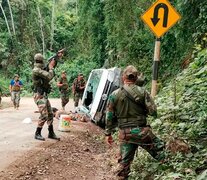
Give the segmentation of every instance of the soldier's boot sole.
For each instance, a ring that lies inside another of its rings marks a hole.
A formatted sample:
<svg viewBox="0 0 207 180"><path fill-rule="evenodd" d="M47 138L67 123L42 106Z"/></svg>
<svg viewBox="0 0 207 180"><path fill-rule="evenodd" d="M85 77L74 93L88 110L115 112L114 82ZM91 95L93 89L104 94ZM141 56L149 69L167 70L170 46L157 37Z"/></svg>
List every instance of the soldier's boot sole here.
<svg viewBox="0 0 207 180"><path fill-rule="evenodd" d="M35 139L43 141L45 141L45 138L39 135L35 135Z"/></svg>
<svg viewBox="0 0 207 180"><path fill-rule="evenodd" d="M48 135L48 138L60 141L60 138L55 135Z"/></svg>

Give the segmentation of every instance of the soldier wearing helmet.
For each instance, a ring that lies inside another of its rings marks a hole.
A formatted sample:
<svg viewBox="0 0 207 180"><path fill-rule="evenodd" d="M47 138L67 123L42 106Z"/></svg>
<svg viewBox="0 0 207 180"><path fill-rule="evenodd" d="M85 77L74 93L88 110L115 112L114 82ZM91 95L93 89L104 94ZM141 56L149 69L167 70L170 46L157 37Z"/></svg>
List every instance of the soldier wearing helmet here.
<svg viewBox="0 0 207 180"><path fill-rule="evenodd" d="M55 61L51 60L48 66L49 70L50 71L46 71L44 68L44 59L42 55L43 54L38 53L34 55L35 64L34 62L34 67L32 71L33 86L34 96L34 100L39 110L40 114L40 115L37 128L35 134L35 139L44 141L46 139L41 135L41 131L46 121L48 125L48 132L49 130L48 138L60 140L60 138L55 135L53 128L53 115L50 102L48 98L48 94L49 94L51 89L50 82L53 79L54 75L54 71Z"/></svg>
<svg viewBox="0 0 207 180"><path fill-rule="evenodd" d="M125 68L122 75L123 83L123 87L116 90L109 96L107 104L106 121L106 128L105 130L106 140L109 145L114 141L111 135L114 130L114 127L118 126L120 146L120 154L119 165L117 169L116 174L119 178L127 179L130 171L130 165L133 160L135 153L139 146L140 146L149 152L155 159L160 160L164 160L164 155L163 151L164 147L164 142L156 137L152 132L151 127L147 123L147 119L146 119L148 115L155 116L157 112L155 103L148 92L142 87L136 85L138 75L140 74L134 66L130 65Z"/></svg>
<svg viewBox="0 0 207 180"><path fill-rule="evenodd" d="M44 59L42 54L41 53L37 53L36 55L35 53L34 59L36 63L43 63Z"/></svg>

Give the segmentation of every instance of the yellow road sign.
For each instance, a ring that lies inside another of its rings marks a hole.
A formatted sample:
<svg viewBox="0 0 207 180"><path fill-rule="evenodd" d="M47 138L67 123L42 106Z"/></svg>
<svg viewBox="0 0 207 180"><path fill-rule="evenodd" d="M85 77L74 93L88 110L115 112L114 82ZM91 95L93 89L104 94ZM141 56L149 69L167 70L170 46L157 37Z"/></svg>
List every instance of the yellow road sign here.
<svg viewBox="0 0 207 180"><path fill-rule="evenodd" d="M148 25L153 32L158 38L160 37L170 29L181 17L179 13L176 10L169 2L168 0L157 0L141 17L144 22Z"/></svg>

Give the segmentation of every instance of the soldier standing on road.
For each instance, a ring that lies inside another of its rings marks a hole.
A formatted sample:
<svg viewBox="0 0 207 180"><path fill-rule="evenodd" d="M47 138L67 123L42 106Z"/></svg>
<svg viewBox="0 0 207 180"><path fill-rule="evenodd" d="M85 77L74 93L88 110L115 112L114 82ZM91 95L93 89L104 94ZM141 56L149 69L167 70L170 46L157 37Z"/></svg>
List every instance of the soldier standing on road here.
<svg viewBox="0 0 207 180"><path fill-rule="evenodd" d="M160 161L164 159L164 151L163 153L164 146L164 142L162 141L153 134L151 128L147 123L146 119L148 115L155 116L157 113L155 104L149 93L142 87L136 85L137 77L138 73L136 68L133 66L127 66L123 73L123 87L116 90L110 95L108 101L107 105L106 120L106 131L105 129L106 140L108 144L111 144L113 141L111 134L117 125L119 129L120 153L119 165L116 174L119 179L127 179L130 171L130 165L133 160L135 153L139 146L147 150L150 155L154 158ZM115 120L114 115L118 118Z"/></svg>
<svg viewBox="0 0 207 180"><path fill-rule="evenodd" d="M13 79L12 79L10 83L9 88L11 95L11 99L13 103L14 107L14 108L18 110L19 106L20 98L21 87L22 89L23 84L21 80L19 80L19 75L17 74L15 74Z"/></svg>
<svg viewBox="0 0 207 180"><path fill-rule="evenodd" d="M60 138L55 135L53 128L53 115L50 102L49 102L48 98L48 94L49 94L51 90L50 81L53 79L54 75L54 69L55 63L54 59L50 61L48 68L49 68L49 71L44 70L44 65L43 58L42 54L39 53L34 56L35 63L34 66L32 73L33 85L34 96L34 100L38 107L40 114L40 115L37 128L35 134L35 139L44 141L46 139L41 135L41 131L46 121L48 125L48 132L49 130L48 138L60 140Z"/></svg>
<svg viewBox="0 0 207 180"><path fill-rule="evenodd" d="M75 79L73 83L72 90L74 97L74 106L77 107L79 103L79 100L82 98L85 87L85 83L86 85L84 78L83 79L83 74L81 73L79 73L77 78Z"/></svg>
<svg viewBox="0 0 207 180"><path fill-rule="evenodd" d="M66 104L69 102L69 86L66 73L67 72L63 71L60 78L57 83L57 85L59 88L61 99L62 110L66 110L65 109Z"/></svg>

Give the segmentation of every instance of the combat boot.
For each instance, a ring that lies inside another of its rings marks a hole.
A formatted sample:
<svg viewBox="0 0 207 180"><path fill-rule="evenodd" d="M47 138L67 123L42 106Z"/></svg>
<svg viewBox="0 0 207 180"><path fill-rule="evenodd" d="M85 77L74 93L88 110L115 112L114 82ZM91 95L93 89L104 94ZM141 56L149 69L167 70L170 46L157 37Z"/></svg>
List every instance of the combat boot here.
<svg viewBox="0 0 207 180"><path fill-rule="evenodd" d="M45 139L46 138L42 137L41 132L42 128L41 127L37 127L35 134L35 139L45 141Z"/></svg>
<svg viewBox="0 0 207 180"><path fill-rule="evenodd" d="M48 126L48 132L49 130L48 138L59 140L61 139L55 135L57 134L55 134L53 129L53 125L49 125L51 126Z"/></svg>

